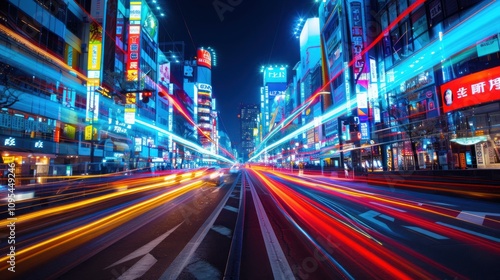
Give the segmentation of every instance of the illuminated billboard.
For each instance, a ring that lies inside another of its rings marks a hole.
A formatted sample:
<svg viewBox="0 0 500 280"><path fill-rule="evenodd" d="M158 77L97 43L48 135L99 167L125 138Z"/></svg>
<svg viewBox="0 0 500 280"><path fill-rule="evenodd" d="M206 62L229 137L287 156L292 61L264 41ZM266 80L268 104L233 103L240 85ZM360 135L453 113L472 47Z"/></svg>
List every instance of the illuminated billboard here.
<svg viewBox="0 0 500 280"><path fill-rule="evenodd" d="M140 21L141 19L141 13L142 3L139 1L131 1L130 4L130 16L129 20L132 21ZM137 24L136 22L135 24Z"/></svg>
<svg viewBox="0 0 500 280"><path fill-rule="evenodd" d="M269 83L286 83L287 81L287 71L285 67L266 67L263 72L264 74L263 81L264 79L264 84L266 85Z"/></svg>
<svg viewBox="0 0 500 280"><path fill-rule="evenodd" d="M274 124L279 122L285 118L285 104L287 85L286 83L267 83L267 91L270 105L269 112L271 116L270 128L272 128Z"/></svg>
<svg viewBox="0 0 500 280"><path fill-rule="evenodd" d="M450 82L444 84L440 87L441 91L441 95L443 112L445 113L466 107L477 105L484 103L500 100L500 66L482 71L456 79Z"/></svg>
<svg viewBox="0 0 500 280"><path fill-rule="evenodd" d="M170 62L165 63L161 64L160 65L160 81L159 79L160 84L161 84L168 88L168 84L170 83Z"/></svg>
<svg viewBox="0 0 500 280"><path fill-rule="evenodd" d="M158 28L158 21L156 17L149 7L145 4L142 8L142 17L141 19L144 32L150 37L152 41L156 42L157 40Z"/></svg>
<svg viewBox="0 0 500 280"><path fill-rule="evenodd" d="M198 92L210 93L211 95L212 90L212 86L208 84L203 83L199 83L197 84Z"/></svg>
<svg viewBox="0 0 500 280"><path fill-rule="evenodd" d="M287 87L287 84L285 83L268 83L267 85L269 98L273 98L278 95L285 95Z"/></svg>
<svg viewBox="0 0 500 280"><path fill-rule="evenodd" d="M209 68L211 68L211 55L209 51L204 49L198 49L197 52L197 62L198 66L203 66Z"/></svg>
<svg viewBox="0 0 500 280"><path fill-rule="evenodd" d="M88 63L87 68L88 72L87 75L89 79L88 86L96 86L100 85L100 76L102 56L102 26L94 21L90 23L89 37L88 56Z"/></svg>
<svg viewBox="0 0 500 280"><path fill-rule="evenodd" d="M128 53L126 65L126 81L138 81L139 71L140 46L141 26L141 2L130 2L130 20L128 42Z"/></svg>

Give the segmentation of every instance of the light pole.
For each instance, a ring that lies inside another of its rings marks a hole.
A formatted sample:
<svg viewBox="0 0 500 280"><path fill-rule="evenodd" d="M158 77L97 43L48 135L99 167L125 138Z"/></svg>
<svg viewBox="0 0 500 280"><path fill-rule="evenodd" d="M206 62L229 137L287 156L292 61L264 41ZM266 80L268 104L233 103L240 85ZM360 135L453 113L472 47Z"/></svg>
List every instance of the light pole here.
<svg viewBox="0 0 500 280"><path fill-rule="evenodd" d="M90 157L90 171L94 171L93 165L94 161L94 129L93 125L94 119L94 106L89 107L90 115Z"/></svg>
<svg viewBox="0 0 500 280"><path fill-rule="evenodd" d="M373 174L374 170L374 154L373 156L374 151L373 146L375 142L374 140L370 140L371 158L371 170Z"/></svg>

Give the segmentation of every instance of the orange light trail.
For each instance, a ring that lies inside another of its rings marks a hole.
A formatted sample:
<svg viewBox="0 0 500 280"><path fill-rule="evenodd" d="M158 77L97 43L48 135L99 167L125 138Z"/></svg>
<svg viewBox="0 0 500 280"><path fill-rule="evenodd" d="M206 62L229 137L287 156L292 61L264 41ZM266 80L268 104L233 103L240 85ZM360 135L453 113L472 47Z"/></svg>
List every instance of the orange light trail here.
<svg viewBox="0 0 500 280"><path fill-rule="evenodd" d="M24 266L35 265L40 262L40 258L46 260L53 258L57 255L70 250L117 227L146 212L188 192L198 188L204 184L200 180L174 189L145 201L138 203L109 215L103 218L66 232L16 252L16 262ZM7 270L9 256L5 256L0 259L2 270Z"/></svg>

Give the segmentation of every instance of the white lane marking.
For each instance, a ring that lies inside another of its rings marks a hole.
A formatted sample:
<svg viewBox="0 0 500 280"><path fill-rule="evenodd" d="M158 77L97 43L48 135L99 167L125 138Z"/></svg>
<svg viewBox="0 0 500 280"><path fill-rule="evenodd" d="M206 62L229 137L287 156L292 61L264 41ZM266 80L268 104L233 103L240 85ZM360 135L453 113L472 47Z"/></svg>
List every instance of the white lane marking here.
<svg viewBox="0 0 500 280"><path fill-rule="evenodd" d="M383 228L391 232L393 231L384 223L374 218L380 215L383 218L390 221L394 221L394 218L384 215L378 212L373 210L370 210L364 213L360 214L359 215L359 216Z"/></svg>
<svg viewBox="0 0 500 280"><path fill-rule="evenodd" d="M381 203L375 202L369 202L372 204L380 206L394 210L400 212L406 212L405 210L401 209L386 205Z"/></svg>
<svg viewBox="0 0 500 280"><path fill-rule="evenodd" d="M291 268L282 249L274 231L260 199L254 186L249 179L248 181L249 185L257 215L269 260L273 273L274 279L296 279Z"/></svg>
<svg viewBox="0 0 500 280"><path fill-rule="evenodd" d="M117 279L120 280L132 280L137 279L144 275L157 261L158 260L151 255L149 253L144 256L129 269L122 275Z"/></svg>
<svg viewBox="0 0 500 280"><path fill-rule="evenodd" d="M457 218L458 219L472 223L480 225L483 225L485 218L486 215L493 216L500 216L500 213L477 212L472 211L461 211Z"/></svg>
<svg viewBox="0 0 500 280"><path fill-rule="evenodd" d="M143 256L150 253L152 249L153 249L180 226L183 222L181 222L181 223L165 233L151 241L145 245L126 256L109 266L104 269L106 269L138 257Z"/></svg>
<svg viewBox="0 0 500 280"><path fill-rule="evenodd" d="M233 207L228 205L227 205L223 207L227 210L230 211L237 213L238 212L238 208Z"/></svg>
<svg viewBox="0 0 500 280"><path fill-rule="evenodd" d="M188 265L186 268L192 275L195 279L222 279L220 271L209 263L205 261L202 260L198 260Z"/></svg>
<svg viewBox="0 0 500 280"><path fill-rule="evenodd" d="M404 226L407 228L417 232L428 236L432 238L443 240L445 239L449 239L448 237L441 235L438 234L427 230L419 227L411 226Z"/></svg>
<svg viewBox="0 0 500 280"><path fill-rule="evenodd" d="M232 237L232 233L231 229L227 228L228 227L220 226L221 225L215 226L216 225L212 226L212 230L213 230L218 233L225 236L230 238Z"/></svg>
<svg viewBox="0 0 500 280"><path fill-rule="evenodd" d="M457 207L457 205L453 204L446 203L440 202L430 201L428 202L427 203L427 204L436 205L438 205L450 207Z"/></svg>
<svg viewBox="0 0 500 280"><path fill-rule="evenodd" d="M487 239L497 242L500 242L500 239L498 238L483 234L473 231L451 225L445 223L439 222L436 223L438 224L464 232L481 237Z"/></svg>

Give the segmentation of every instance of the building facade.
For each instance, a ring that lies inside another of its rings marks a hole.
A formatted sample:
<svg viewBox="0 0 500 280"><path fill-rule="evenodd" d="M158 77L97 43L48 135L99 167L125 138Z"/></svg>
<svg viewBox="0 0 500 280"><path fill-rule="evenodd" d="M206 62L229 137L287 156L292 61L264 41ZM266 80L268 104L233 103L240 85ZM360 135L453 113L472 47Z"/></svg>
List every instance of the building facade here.
<svg viewBox="0 0 500 280"><path fill-rule="evenodd" d="M258 136L260 121L259 117L261 113L260 110L259 105L253 104L241 104L240 107L239 117L240 121L240 136L241 134L240 142L240 162L246 162L252 156L249 156L253 153L256 146L256 140Z"/></svg>
<svg viewBox="0 0 500 280"><path fill-rule="evenodd" d="M180 136L174 142L172 136L175 132L174 106L176 102L184 102L191 118L195 118L194 103L199 100L184 90L184 80L177 87L169 78L171 57L162 59L158 41L158 4L145 0L133 1L126 0L26 1L10 0L0 2L0 49L0 87L2 110L0 114L0 148L2 163L16 162L16 173L31 183L46 175L72 175L111 172L177 163L181 160L179 146L184 145ZM211 115L210 123L212 131L216 124ZM198 77L208 77L199 70ZM172 99L165 98L166 94L176 97ZM195 134L193 122L189 128Z"/></svg>
<svg viewBox="0 0 500 280"><path fill-rule="evenodd" d="M497 101L499 48L498 27L485 18L499 9L496 1L413 1L399 0L374 2L352 1L327 1L320 5L319 12L321 21L323 54L324 82L329 85L332 95L331 103L326 106L324 113L332 112L333 119L324 123L324 130L327 144L321 157L331 166L341 167L341 161L349 167L377 170L453 169L474 168L497 168L499 162Z"/></svg>

